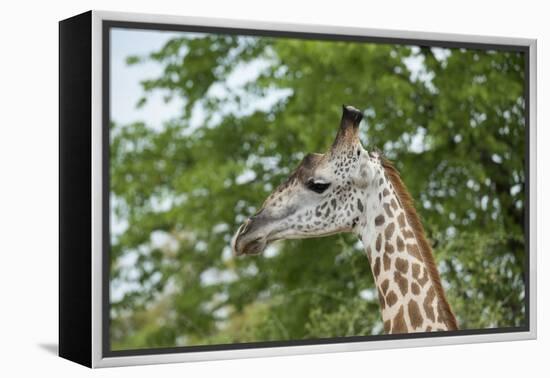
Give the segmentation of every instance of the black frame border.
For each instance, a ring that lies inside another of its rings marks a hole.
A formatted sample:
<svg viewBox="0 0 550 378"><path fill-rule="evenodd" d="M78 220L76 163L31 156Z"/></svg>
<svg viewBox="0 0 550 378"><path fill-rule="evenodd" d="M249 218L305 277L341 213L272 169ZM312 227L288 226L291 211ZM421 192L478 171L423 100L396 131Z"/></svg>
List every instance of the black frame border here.
<svg viewBox="0 0 550 378"><path fill-rule="evenodd" d="M530 107L530 47L522 45L420 39L416 38L382 37L324 33L225 27L109 20L102 20L102 174L103 182L102 193L103 197L102 208L102 312L101 316L102 332L102 357L118 357L233 350L286 347L373 341L444 337L524 332L530 331L530 211ZM520 52L524 54L525 146L524 156L525 182L524 186L525 196L524 215L525 259L524 263L525 287L524 303L525 307L525 322L524 326L464 330L408 334L395 334L342 337L280 341L268 341L228 344L203 345L157 348L144 348L112 351L110 343L110 189L110 133L109 129L110 117L110 32L113 28L145 30L214 33L263 37L273 37L387 44L412 45L422 47L437 47Z"/></svg>
<svg viewBox="0 0 550 378"><path fill-rule="evenodd" d="M91 162L92 138L91 94L92 80L92 11L83 13L58 22L59 34L59 83L59 147L59 198L59 226L58 275L59 313L58 328L59 356L88 367L92 367L92 273L90 264L92 256L91 239L92 216L91 205L92 191Z"/></svg>

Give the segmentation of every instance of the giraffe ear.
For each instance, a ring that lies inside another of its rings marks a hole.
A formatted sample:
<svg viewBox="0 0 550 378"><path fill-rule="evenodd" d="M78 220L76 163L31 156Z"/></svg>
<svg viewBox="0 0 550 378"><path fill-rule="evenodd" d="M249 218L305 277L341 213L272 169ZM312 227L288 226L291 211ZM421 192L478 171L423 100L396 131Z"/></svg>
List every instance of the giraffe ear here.
<svg viewBox="0 0 550 378"><path fill-rule="evenodd" d="M343 144L347 144L354 141L358 139L358 135L359 125L363 117L362 112L352 106L343 105L343 111L339 130L335 140L333 144L333 148Z"/></svg>

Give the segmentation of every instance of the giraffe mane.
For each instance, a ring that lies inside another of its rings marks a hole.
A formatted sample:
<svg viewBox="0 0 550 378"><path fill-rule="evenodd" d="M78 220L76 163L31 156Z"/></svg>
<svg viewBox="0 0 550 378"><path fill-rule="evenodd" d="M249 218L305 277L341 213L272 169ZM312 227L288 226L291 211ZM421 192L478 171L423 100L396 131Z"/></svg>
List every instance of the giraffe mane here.
<svg viewBox="0 0 550 378"><path fill-rule="evenodd" d="M439 300L439 309L442 314L445 323L450 330L458 330L457 322L455 317L446 298L444 290L442 286L440 276L438 271L436 265L431 246L426 238L424 229L419 217L414 206L414 202L409 192L403 182L398 171L394 166L387 158L380 156L381 163L388 178L391 182L398 198L403 206L408 223L412 227L415 237L420 248L422 258L426 267Z"/></svg>

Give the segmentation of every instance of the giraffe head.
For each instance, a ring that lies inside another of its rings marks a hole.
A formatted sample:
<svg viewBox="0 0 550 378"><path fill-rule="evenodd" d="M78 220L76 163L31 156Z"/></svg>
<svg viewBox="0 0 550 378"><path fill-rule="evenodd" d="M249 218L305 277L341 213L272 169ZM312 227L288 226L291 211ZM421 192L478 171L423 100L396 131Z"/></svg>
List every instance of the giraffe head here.
<svg viewBox="0 0 550 378"><path fill-rule="evenodd" d="M324 154L313 153L306 156L292 174L268 196L260 210L241 225L232 240L232 247L235 255L261 253L270 242L283 239L299 239L326 236L337 233L353 231L366 210L363 201L371 174L369 167L369 154L362 148L358 135L359 124L362 119L362 112L350 106L343 106L343 113L339 129L331 148Z"/></svg>

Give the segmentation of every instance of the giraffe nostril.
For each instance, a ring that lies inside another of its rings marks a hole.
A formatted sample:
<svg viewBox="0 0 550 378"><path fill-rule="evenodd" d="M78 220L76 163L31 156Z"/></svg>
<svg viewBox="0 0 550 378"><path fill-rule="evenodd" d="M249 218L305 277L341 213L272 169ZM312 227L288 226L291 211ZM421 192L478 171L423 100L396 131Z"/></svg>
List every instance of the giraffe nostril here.
<svg viewBox="0 0 550 378"><path fill-rule="evenodd" d="M241 235L245 234L248 230L251 223L251 218L249 218L239 229L238 234Z"/></svg>

